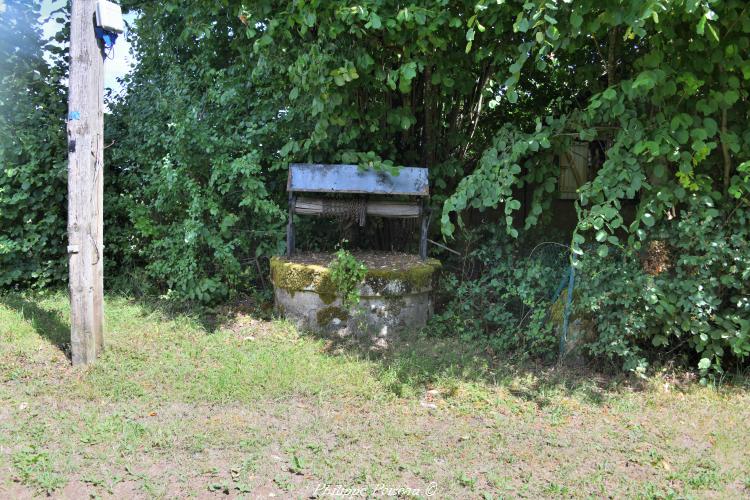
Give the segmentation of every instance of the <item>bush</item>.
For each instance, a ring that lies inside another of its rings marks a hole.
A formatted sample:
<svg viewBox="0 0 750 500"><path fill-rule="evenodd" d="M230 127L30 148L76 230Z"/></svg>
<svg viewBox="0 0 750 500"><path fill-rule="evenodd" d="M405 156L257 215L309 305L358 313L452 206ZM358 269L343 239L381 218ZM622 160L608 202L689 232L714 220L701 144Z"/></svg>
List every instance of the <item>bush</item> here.
<svg viewBox="0 0 750 500"><path fill-rule="evenodd" d="M683 353L687 354L705 374L710 370L721 374L729 366L743 361L750 353L750 209L740 197L732 209L723 211L713 208L722 195L714 193L706 195L693 194L687 198L685 208L675 220L662 222L654 227L651 240L639 250L628 251L604 258L587 252L581 260L581 274L585 277L578 287L576 309L596 319L599 337L589 348L593 354L621 358L625 369L642 371L650 359ZM653 261L654 248L663 253Z"/></svg>
<svg viewBox="0 0 750 500"><path fill-rule="evenodd" d="M455 275L444 276L442 283L443 292L450 298L444 310L434 317L427 330L434 335L458 336L463 340L484 343L496 351L551 360L557 352L557 340L549 314L555 292L567 268L567 249L553 243L543 244L535 248L530 238L515 241L506 236L503 229L490 228L471 233L472 240L483 242L461 262L462 272Z"/></svg>
<svg viewBox="0 0 750 500"><path fill-rule="evenodd" d="M43 58L41 33L38 25L39 7L11 1L1 15L0 58L3 62L0 77L0 287L15 286L44 286L64 282L67 275L66 198L66 169L67 155L64 117L66 112L65 88L61 83L65 77L65 51L55 47L48 49L53 62L49 63Z"/></svg>
<svg viewBox="0 0 750 500"><path fill-rule="evenodd" d="M226 70L224 66L236 63L238 46L229 39L218 37L213 42L224 58L216 58L211 51L185 54L183 60L175 54L148 53L141 56L138 66L128 78L129 96L109 104L114 114L106 129L107 140L114 143L110 151L107 202L109 223L105 232L111 275L133 273L146 278L149 290L181 303L211 305L226 300L239 291L252 290L259 279L257 259L279 253L283 246L285 210L280 209L286 172L268 169L268 152L260 150L261 141L271 150L279 146L257 136L256 126L247 116L262 117L248 108L246 94L227 90L247 86L246 74ZM138 31L143 42L150 36L163 37L161 30L144 27Z"/></svg>

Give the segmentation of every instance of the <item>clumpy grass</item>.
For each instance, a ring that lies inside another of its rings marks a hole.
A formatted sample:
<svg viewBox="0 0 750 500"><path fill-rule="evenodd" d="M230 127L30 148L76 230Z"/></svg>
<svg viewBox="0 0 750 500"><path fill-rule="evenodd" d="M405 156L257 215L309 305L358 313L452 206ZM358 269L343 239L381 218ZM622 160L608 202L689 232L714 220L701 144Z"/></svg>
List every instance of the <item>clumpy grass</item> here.
<svg viewBox="0 0 750 500"><path fill-rule="evenodd" d="M240 335L222 328L209 334L197 319L184 316L170 318L158 309L150 310L123 298L111 298L106 305L106 350L94 366L83 371L70 388L89 399L126 400L137 398L190 402L250 402L258 399L292 397L328 397L332 395L371 398L381 395L368 363L358 359L356 355L323 356L324 341L318 339L304 338L291 326L281 321L272 322L262 335L255 337L248 332ZM68 334L66 296L58 294L44 297L32 307L29 301L16 298L5 299L6 307L0 308L2 359L5 364L19 365L22 360L39 356L45 347L64 346L64 335ZM53 331L53 337L39 333Z"/></svg>
<svg viewBox="0 0 750 500"><path fill-rule="evenodd" d="M72 368L67 357L68 315L65 294L0 295L0 498L46 494L69 497L102 496L181 496L211 494L310 496L319 483L425 488L435 483L438 497L496 496L735 497L747 495L750 487L748 391L743 386L702 387L667 374L633 382L622 376L604 377L589 370L513 365L459 340L406 336L393 350L377 355L353 348L331 346L326 340L300 333L286 322L242 316L207 329L199 318L122 297L106 298L106 351L91 368Z"/></svg>
<svg viewBox="0 0 750 500"><path fill-rule="evenodd" d="M195 322L186 319L168 320L153 313L145 322L133 324L131 317L119 317L112 321L109 348L100 361L90 369L84 382L90 389L90 396L114 399L145 397L192 402L249 402L263 398L304 397L325 397L334 395L371 398L375 396L376 389L367 364L359 362L352 356L329 357L322 355L323 341L302 338L295 330L280 322L270 325L270 332L258 337L240 336L224 329L208 334Z"/></svg>

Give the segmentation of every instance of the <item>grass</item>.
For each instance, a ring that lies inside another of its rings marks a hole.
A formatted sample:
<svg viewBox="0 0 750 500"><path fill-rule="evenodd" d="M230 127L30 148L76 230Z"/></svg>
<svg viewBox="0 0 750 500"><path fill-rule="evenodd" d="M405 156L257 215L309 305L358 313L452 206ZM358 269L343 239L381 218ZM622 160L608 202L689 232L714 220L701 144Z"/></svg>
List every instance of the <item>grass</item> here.
<svg viewBox="0 0 750 500"><path fill-rule="evenodd" d="M457 341L409 337L390 353L374 356L299 333L286 322L264 320L248 312L228 315L209 331L195 318L167 313L160 308L119 297L109 297L106 306L106 351L92 368L71 368L65 350L69 327L65 295L0 295L0 498L45 494L64 497L107 497L262 496L299 497L329 493L338 485L363 494L383 495L490 498L524 496L534 497L733 498L750 495L750 398L746 388L737 386L703 387L666 373L641 382L581 370L507 365Z"/></svg>

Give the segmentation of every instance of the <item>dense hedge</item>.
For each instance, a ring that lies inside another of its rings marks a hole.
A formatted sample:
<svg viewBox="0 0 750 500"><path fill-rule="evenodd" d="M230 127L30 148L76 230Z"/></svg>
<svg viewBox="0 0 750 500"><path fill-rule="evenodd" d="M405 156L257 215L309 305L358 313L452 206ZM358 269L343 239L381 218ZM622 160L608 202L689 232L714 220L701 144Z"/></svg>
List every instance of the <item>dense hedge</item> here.
<svg viewBox="0 0 750 500"><path fill-rule="evenodd" d="M34 285L41 286L60 283L67 275L66 249L67 245L66 224L67 157L64 118L67 106L65 89L62 84L65 76L63 50L53 47L46 49L52 62L43 59L43 43L38 25L39 11L29 3L11 0L6 3L4 12L0 12L0 173L0 288L15 285Z"/></svg>

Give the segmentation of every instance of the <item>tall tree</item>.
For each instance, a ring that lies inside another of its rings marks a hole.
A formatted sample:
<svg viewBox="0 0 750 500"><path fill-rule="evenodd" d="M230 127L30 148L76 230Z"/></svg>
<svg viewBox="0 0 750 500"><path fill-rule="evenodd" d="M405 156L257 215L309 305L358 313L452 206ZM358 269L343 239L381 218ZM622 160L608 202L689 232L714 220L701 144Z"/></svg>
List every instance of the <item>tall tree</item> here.
<svg viewBox="0 0 750 500"><path fill-rule="evenodd" d="M61 43L65 38L66 22L65 7L49 15L63 26L55 40L45 40L41 32L39 3L19 0L6 0L0 13L0 286L31 284L42 286L63 281L66 275L65 205L66 143L64 126L66 93L63 83L66 76L66 50Z"/></svg>

